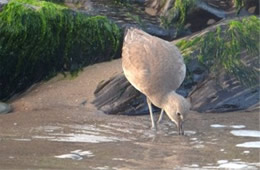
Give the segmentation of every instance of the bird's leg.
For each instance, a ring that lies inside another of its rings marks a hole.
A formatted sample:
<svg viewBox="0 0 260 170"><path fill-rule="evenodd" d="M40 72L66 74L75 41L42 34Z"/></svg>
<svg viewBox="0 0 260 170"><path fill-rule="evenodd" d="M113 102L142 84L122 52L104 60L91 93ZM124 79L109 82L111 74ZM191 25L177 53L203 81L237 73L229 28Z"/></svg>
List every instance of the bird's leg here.
<svg viewBox="0 0 260 170"><path fill-rule="evenodd" d="M157 124L159 124L162 119L164 114L164 110L162 108L161 111L158 121L157 119Z"/></svg>
<svg viewBox="0 0 260 170"><path fill-rule="evenodd" d="M156 131L157 128L154 120L152 108L152 104L150 100L147 98L147 102L150 114L152 125L152 129L155 129Z"/></svg>

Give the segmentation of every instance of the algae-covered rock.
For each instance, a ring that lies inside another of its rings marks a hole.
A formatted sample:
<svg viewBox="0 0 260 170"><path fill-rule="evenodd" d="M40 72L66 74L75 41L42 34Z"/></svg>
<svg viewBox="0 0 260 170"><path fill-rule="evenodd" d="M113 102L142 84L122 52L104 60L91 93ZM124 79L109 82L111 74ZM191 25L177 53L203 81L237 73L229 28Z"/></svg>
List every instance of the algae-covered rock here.
<svg viewBox="0 0 260 170"><path fill-rule="evenodd" d="M196 60L199 64L212 73L217 77L219 72L223 71L237 78L241 84L248 86L254 86L258 84L259 80L259 69L260 67L258 62L259 58L260 42L259 43L260 27L260 20L255 15L250 17L246 17L223 21L215 26L209 28L200 32L189 37L184 38L175 42L180 49L188 66L191 61ZM188 73L194 72L192 66L187 67Z"/></svg>
<svg viewBox="0 0 260 170"><path fill-rule="evenodd" d="M8 3L0 14L0 93L0 99L9 97L13 94L26 88L35 82L49 77L61 71L68 71L75 73L84 66L98 62L110 60L116 57L120 44L121 33L119 28L105 17L101 16L88 16L84 14L70 10L67 7L44 1L30 0L13 0Z"/></svg>
<svg viewBox="0 0 260 170"><path fill-rule="evenodd" d="M192 100L192 109L201 112L221 112L245 109L257 107L259 104L260 99L259 84L259 70L260 66L259 61L259 51L260 19L252 15L251 17L239 18L222 22L199 33L181 40L176 43L181 50L187 64L188 74L184 83L189 83L193 85L192 90L189 96ZM199 72L204 74L204 77L199 81L194 82L194 78L197 74L199 69ZM192 63L197 63L192 65Z"/></svg>

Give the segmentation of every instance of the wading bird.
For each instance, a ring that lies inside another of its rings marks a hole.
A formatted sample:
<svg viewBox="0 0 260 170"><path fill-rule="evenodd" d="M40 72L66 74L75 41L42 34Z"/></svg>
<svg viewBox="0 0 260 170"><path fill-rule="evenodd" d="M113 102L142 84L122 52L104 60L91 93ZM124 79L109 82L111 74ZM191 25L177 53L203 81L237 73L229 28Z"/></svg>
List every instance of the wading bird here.
<svg viewBox="0 0 260 170"><path fill-rule="evenodd" d="M124 73L127 79L135 88L146 96L151 119L152 124L152 128L156 130L156 125L155 123L151 104L161 108L161 114L158 123L161 119L165 111L168 116L177 126L179 134L184 135L183 122L190 107L190 103L183 97L175 92L175 91L182 83L185 77L186 71L186 67L180 52L175 45L171 43L150 35L136 28L128 28L125 33L122 55L122 65Z"/></svg>

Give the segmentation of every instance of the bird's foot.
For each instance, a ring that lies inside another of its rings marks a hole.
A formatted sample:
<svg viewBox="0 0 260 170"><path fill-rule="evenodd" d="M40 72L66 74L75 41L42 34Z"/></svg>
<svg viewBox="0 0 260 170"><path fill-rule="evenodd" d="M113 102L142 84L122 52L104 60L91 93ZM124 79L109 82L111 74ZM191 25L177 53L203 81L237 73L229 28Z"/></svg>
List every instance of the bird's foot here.
<svg viewBox="0 0 260 170"><path fill-rule="evenodd" d="M156 123L157 125L160 124L161 120L162 119L158 119L158 121Z"/></svg>
<svg viewBox="0 0 260 170"><path fill-rule="evenodd" d="M151 127L151 130L156 131L157 131L157 126L155 125Z"/></svg>

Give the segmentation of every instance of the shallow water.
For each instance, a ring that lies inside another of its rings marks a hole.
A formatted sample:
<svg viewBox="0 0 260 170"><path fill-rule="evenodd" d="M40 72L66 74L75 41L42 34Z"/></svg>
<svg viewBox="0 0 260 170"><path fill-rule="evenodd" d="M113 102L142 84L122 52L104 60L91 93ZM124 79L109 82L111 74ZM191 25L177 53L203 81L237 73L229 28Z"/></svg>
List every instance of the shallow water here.
<svg viewBox="0 0 260 170"><path fill-rule="evenodd" d="M196 113L194 118L189 119L186 123L184 136L178 136L175 126L167 119L160 124L157 131L151 130L149 116L132 117L122 116L112 116L102 121L94 119L83 123L71 122L50 123L45 125L40 124L29 128L4 129L0 135L0 169L43 169L134 169L239 169L259 169L259 147L260 143L259 138L260 131L258 129L257 121L252 123L247 121L243 122L239 119L236 121L229 122L229 116L233 117L232 114L225 116L226 115L209 114L206 116ZM19 126L19 122L15 126Z"/></svg>

